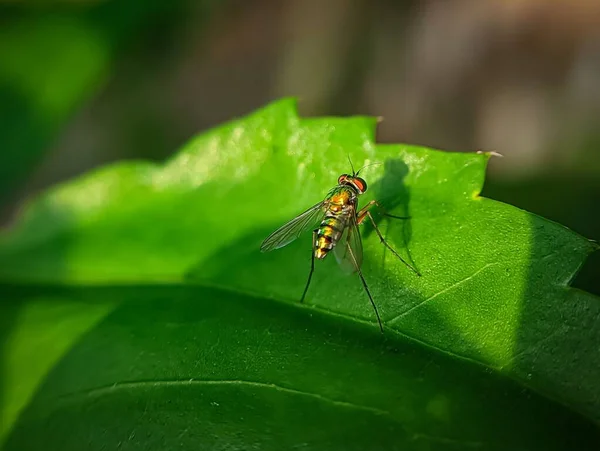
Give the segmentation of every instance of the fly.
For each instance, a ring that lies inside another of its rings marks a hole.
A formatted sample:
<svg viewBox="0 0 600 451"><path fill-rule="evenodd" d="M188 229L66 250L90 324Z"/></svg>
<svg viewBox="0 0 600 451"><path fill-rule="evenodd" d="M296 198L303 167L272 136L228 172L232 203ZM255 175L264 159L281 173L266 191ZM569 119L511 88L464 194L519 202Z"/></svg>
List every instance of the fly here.
<svg viewBox="0 0 600 451"><path fill-rule="evenodd" d="M387 242L384 238L371 215L370 210L373 206L382 207L374 200L369 201L362 209L358 210L358 197L367 191L367 182L358 175L364 167L355 172L352 167L352 174L343 174L339 176L337 186L331 189L323 201L318 203L296 217L275 231L264 240L260 248L262 252L266 252L283 247L295 240L304 232L312 229L312 255L310 272L300 302L304 302L313 275L315 258L322 260L332 251L341 268L349 272L357 272L376 315L380 330L383 334L383 325L377 308L361 270L363 251L361 236L357 227L367 219L371 222L382 244L386 246L395 256L420 277L419 272L402 258ZM409 218L384 214L389 217L401 219Z"/></svg>

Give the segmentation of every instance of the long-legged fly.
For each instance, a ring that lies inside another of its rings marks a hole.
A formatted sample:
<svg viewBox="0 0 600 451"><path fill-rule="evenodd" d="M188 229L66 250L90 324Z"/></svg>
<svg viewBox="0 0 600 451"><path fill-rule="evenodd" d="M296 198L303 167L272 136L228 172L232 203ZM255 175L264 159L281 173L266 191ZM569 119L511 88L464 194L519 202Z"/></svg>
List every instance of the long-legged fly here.
<svg viewBox="0 0 600 451"><path fill-rule="evenodd" d="M329 191L324 200L316 204L287 223L268 236L261 245L261 251L266 252L283 247L295 240L304 232L312 229L313 243L313 250L310 270L304 291L301 298L303 303L308 290L314 270L315 259L323 259L332 251L341 267L348 272L357 272L368 296L376 315L380 330L383 332L383 325L377 308L361 270L363 251L361 236L357 227L367 219L371 222L381 242L385 246L410 269L420 276L419 272L407 262L387 243L369 211L373 206L382 207L374 200L369 201L362 209L358 210L358 197L367 191L367 182L358 175L364 167L356 171L352 170L352 174L343 174L339 176L337 185ZM409 218L384 214L387 216L399 219Z"/></svg>

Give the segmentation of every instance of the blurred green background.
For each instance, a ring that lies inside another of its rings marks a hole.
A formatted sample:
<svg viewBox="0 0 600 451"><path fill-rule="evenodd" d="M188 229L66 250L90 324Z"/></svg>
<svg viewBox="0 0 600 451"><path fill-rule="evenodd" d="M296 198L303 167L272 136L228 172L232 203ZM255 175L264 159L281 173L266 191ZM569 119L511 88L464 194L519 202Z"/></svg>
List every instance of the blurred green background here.
<svg viewBox="0 0 600 451"><path fill-rule="evenodd" d="M117 0L25 1L0 2L0 225L9 228L24 201L48 186L108 162L123 159L149 159L159 161L173 153L194 134L284 96L298 96L301 115L341 115L366 114L384 117L378 136L379 142L404 142L457 151L490 150L505 156L492 160L483 195L513 204L563 224L591 239L600 239L600 37L600 1L549 2L545 0L449 0L443 1L355 0L230 1L204 0ZM573 285L600 295L600 255L591 256Z"/></svg>

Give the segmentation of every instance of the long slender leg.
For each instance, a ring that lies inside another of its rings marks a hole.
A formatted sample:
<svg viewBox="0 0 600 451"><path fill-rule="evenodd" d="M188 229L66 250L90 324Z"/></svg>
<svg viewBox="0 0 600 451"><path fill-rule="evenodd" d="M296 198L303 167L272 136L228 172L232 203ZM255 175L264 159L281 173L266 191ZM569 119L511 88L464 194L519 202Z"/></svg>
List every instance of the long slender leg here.
<svg viewBox="0 0 600 451"><path fill-rule="evenodd" d="M383 212L382 212L384 215L385 216L393 218L403 220L407 220L412 218L409 216L399 216L393 215ZM376 205L379 207L379 206L377 203Z"/></svg>
<svg viewBox="0 0 600 451"><path fill-rule="evenodd" d="M313 272L314 272L315 247L317 231L313 231L313 242L311 260L311 267L306 285L300 301L302 303L303 303L310 284Z"/></svg>
<svg viewBox="0 0 600 451"><path fill-rule="evenodd" d="M383 244L400 260L409 268L419 276L421 276L420 272L401 257L396 250L389 245L381 233L370 212L368 209L373 205L376 205L381 208L377 202L373 200L360 210L357 215L357 224L361 224L364 220L364 219L368 217L372 224L382 244Z"/></svg>
<svg viewBox="0 0 600 451"><path fill-rule="evenodd" d="M386 212L384 208L375 200L371 200L359 211L357 213L359 220L366 215L366 211L368 211L374 204L378 208L383 215L389 217L397 219L407 220L412 218L409 216L400 216L392 215Z"/></svg>
<svg viewBox="0 0 600 451"><path fill-rule="evenodd" d="M369 289L365 279L359 266L349 243L347 242L346 244L348 252L352 259L355 268L359 276L374 310L377 318L378 323L381 333L384 333L382 322L377 308Z"/></svg>

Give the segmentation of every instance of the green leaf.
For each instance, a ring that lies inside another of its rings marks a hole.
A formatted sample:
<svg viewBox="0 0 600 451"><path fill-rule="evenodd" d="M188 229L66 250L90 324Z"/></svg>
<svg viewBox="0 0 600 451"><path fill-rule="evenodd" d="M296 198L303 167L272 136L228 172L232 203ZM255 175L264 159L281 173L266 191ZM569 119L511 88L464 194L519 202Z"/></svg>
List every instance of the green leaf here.
<svg viewBox="0 0 600 451"><path fill-rule="evenodd" d="M480 197L488 155L441 152L413 146L374 144L375 120L367 117L298 119L293 100L284 100L197 137L163 166L134 161L110 166L47 192L24 211L20 224L0 240L0 268L5 328L1 398L6 449L77 449L132 448L155 449L291 448L324 449L597 449L600 444L600 358L600 302L589 294L568 288L568 283L595 245L565 228L510 206ZM376 198L392 213L410 220L376 217L386 240L423 273L419 278L382 246L372 227L364 226L364 274L387 329L382 337L358 277L343 275L331 257L318 263L305 305L298 304L310 265L310 233L281 250L261 255L260 242L275 228L323 198L340 173L349 171L348 155L356 167L378 161L361 172L370 185L360 204Z"/></svg>

